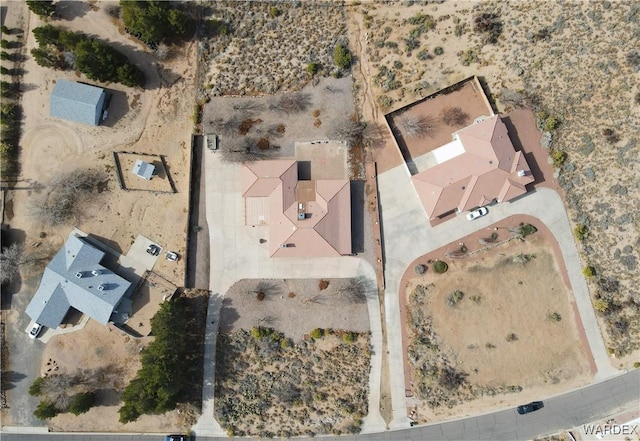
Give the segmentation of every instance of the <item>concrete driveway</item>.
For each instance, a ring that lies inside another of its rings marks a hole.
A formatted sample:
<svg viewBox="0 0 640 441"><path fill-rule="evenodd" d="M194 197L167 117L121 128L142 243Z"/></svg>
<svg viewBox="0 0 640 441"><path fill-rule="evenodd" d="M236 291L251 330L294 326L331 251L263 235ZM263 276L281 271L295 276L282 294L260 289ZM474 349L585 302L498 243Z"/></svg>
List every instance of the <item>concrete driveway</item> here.
<svg viewBox="0 0 640 441"><path fill-rule="evenodd" d="M380 207L385 248L385 276L386 284L385 307L390 368L393 418L391 428L407 427L409 421L406 414L405 384L403 376L404 368L399 301L399 294L401 277L411 262L418 257L508 217L517 214L526 214L538 218L548 227L559 243L578 309L598 371L596 379L601 380L615 375L619 372L611 364L591 302L588 289L582 271L582 266L562 199L555 191L545 188L540 188L513 202L500 204L490 207L488 215L472 222L466 220L465 216L460 216L431 228L411 182L409 173L405 166L401 165L378 176L380 199Z"/></svg>
<svg viewBox="0 0 640 441"><path fill-rule="evenodd" d="M364 277L370 280L373 286L377 285L375 271L367 261L356 257L276 259L269 256L266 244L261 244L259 239L268 239L267 227L248 227L244 225L244 206L241 191L240 164L222 163L220 154L205 154L206 215L209 228L211 254L210 285L211 292L205 340L205 365L203 387L203 406L201 418L193 429L200 436L219 436L225 433L214 418L215 348L220 305L225 294L231 285L242 279L269 278L339 278ZM382 360L382 332L377 292L367 293L367 303L370 322L372 350L371 368L369 384L369 413L363 421L363 432L385 431L386 425L379 412L380 381Z"/></svg>

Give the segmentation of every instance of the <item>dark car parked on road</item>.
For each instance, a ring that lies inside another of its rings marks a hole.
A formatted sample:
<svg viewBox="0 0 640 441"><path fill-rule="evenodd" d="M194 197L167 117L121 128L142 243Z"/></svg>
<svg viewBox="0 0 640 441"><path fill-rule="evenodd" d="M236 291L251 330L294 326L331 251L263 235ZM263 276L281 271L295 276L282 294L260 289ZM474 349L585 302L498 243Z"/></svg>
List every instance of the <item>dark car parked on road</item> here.
<svg viewBox="0 0 640 441"><path fill-rule="evenodd" d="M535 401L524 405L518 406L517 409L518 414L522 415L536 411L544 407L544 405L542 401Z"/></svg>

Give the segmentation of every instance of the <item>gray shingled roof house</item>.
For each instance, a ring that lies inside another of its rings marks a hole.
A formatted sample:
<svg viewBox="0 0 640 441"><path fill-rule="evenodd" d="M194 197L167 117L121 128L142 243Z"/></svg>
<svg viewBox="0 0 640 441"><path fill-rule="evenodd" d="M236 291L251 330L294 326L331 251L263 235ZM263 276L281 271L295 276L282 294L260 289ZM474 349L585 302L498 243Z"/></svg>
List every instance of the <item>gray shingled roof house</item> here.
<svg viewBox="0 0 640 441"><path fill-rule="evenodd" d="M138 176L146 180L151 180L154 175L155 171L155 167L153 164L137 159L134 164L132 172Z"/></svg>
<svg viewBox="0 0 640 441"><path fill-rule="evenodd" d="M70 308L74 308L103 324L107 324L118 306L125 298L131 285L128 281L101 265L105 253L84 241L80 236L72 233L62 248L46 267L39 287L30 303L26 308L26 312L35 322L54 329L60 325Z"/></svg>
<svg viewBox="0 0 640 441"><path fill-rule="evenodd" d="M101 119L106 96L105 91L101 88L85 84L70 81L62 79L58 79L51 95L50 100L50 115L53 117L95 126L99 125Z"/></svg>

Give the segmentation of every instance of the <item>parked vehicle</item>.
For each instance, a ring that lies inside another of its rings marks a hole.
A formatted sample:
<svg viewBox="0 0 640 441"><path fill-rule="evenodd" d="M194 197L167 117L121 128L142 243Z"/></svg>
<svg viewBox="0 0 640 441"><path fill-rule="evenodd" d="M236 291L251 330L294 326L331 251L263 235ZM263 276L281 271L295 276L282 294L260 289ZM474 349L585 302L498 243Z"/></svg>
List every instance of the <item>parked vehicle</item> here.
<svg viewBox="0 0 640 441"><path fill-rule="evenodd" d="M174 262L178 260L179 259L179 255L177 253L170 251L169 251L165 254L165 258L169 261Z"/></svg>
<svg viewBox="0 0 640 441"><path fill-rule="evenodd" d="M149 254L153 256L158 256L160 252L160 247L154 244L151 244L147 247L146 252Z"/></svg>
<svg viewBox="0 0 640 441"><path fill-rule="evenodd" d="M168 435L165 437L165 441L189 441L190 439L190 437L189 436L181 435Z"/></svg>
<svg viewBox="0 0 640 441"><path fill-rule="evenodd" d="M538 410L544 407L544 405L542 401L535 401L524 405L518 406L517 409L518 414L522 415L530 413Z"/></svg>
<svg viewBox="0 0 640 441"><path fill-rule="evenodd" d="M488 209L485 207L481 207L475 210L474 210L467 214L467 219L471 221L484 216L488 213Z"/></svg>
<svg viewBox="0 0 640 441"><path fill-rule="evenodd" d="M34 323L30 329L29 332L29 337L33 339L37 338L40 333L42 329L43 325L36 323Z"/></svg>

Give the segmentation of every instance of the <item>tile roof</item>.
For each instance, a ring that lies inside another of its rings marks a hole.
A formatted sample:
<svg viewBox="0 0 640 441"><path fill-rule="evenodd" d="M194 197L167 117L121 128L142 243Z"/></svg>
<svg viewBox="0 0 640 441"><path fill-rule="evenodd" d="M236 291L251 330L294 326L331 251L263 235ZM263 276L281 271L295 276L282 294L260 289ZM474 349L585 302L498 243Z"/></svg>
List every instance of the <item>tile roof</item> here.
<svg viewBox="0 0 640 441"><path fill-rule="evenodd" d="M40 285L33 298L27 307L26 312L35 322L54 329L58 327L71 307L83 312L102 324L107 324L114 310L124 297L131 285L128 281L99 264L105 254L86 242L80 237L72 233L64 245L47 266L42 277Z"/></svg>
<svg viewBox="0 0 640 441"><path fill-rule="evenodd" d="M273 257L321 257L351 254L351 216L350 183L347 179L334 180L298 181L297 161L292 160L276 160L272 161L245 162L241 170L241 179L245 204L245 225L269 225L269 254Z"/></svg>
<svg viewBox="0 0 640 441"><path fill-rule="evenodd" d="M62 79L58 79L50 97L50 115L53 117L96 126L99 124L102 114L103 106L105 98L105 93L103 89L98 87L66 80Z"/></svg>
<svg viewBox="0 0 640 441"><path fill-rule="evenodd" d="M504 202L526 193L525 185L534 181L529 166L521 152L516 152L510 139L505 125L499 116L495 115L482 121L473 124L454 133L454 140L450 143L440 147L444 153L432 152L437 163L412 177L412 181L429 218L433 219L454 210L461 212L489 203L496 199L500 202ZM464 150L460 152L460 145Z"/></svg>

